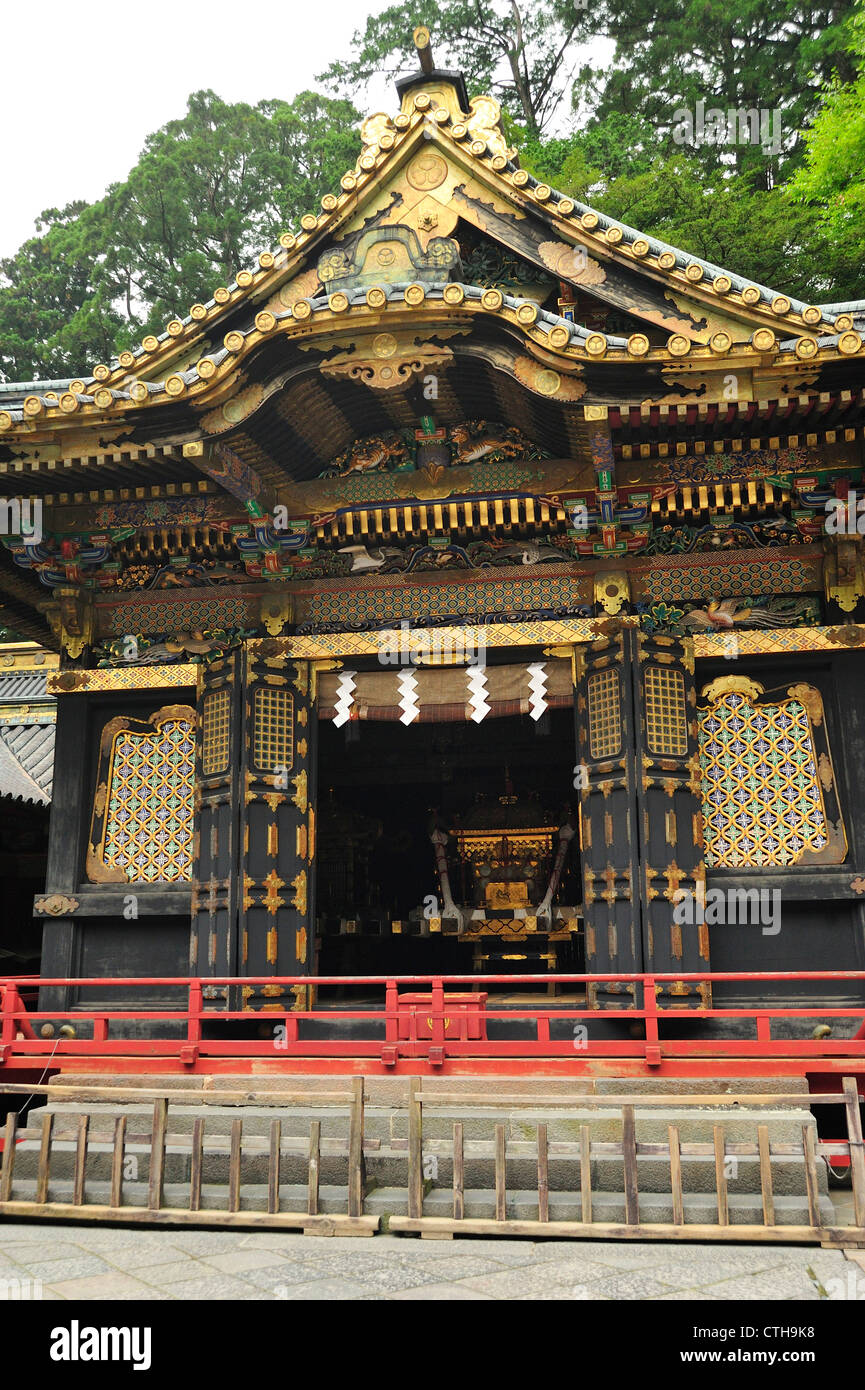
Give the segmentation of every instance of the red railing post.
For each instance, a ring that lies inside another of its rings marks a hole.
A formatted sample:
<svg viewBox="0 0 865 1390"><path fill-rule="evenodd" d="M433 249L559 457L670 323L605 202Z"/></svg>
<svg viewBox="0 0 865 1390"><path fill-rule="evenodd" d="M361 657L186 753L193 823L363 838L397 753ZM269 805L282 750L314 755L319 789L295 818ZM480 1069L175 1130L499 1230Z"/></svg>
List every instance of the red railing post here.
<svg viewBox="0 0 865 1390"><path fill-rule="evenodd" d="M643 1005L645 1013L645 1050L648 1058L650 1047L657 1051L659 1039L658 1022L658 1009L655 979L653 975L643 975Z"/></svg>
<svg viewBox="0 0 865 1390"><path fill-rule="evenodd" d="M440 977L435 977L432 982L431 1001L431 1032L433 1045L442 1047L445 1042L444 988L443 981Z"/></svg>
<svg viewBox="0 0 865 1390"><path fill-rule="evenodd" d="M189 982L187 1018L187 1042L197 1044L201 1042L202 1024L201 1017L203 1010L203 987L200 979L194 979Z"/></svg>
<svg viewBox="0 0 865 1390"><path fill-rule="evenodd" d="M395 980L386 980L385 1016L385 1042L390 1043L398 1042L398 987Z"/></svg>
<svg viewBox="0 0 865 1390"><path fill-rule="evenodd" d="M15 1022L10 1009L10 997L14 992L14 986L2 986L0 990L0 1025L0 1045L14 1042L16 1033Z"/></svg>

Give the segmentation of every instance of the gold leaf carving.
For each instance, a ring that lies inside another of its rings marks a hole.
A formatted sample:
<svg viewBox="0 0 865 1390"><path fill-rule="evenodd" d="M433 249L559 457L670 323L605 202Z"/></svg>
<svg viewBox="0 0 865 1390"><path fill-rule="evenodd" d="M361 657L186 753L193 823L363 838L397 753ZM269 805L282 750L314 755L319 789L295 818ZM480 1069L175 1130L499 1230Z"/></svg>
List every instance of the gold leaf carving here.
<svg viewBox="0 0 865 1390"><path fill-rule="evenodd" d="M582 246L575 247L558 241L548 241L540 244L538 250L544 265L560 278L581 286L589 286L601 284L606 280L606 271L602 265L587 254Z"/></svg>
<svg viewBox="0 0 865 1390"><path fill-rule="evenodd" d="M805 708L812 726L818 727L822 724L823 714L822 700L819 691L812 686L803 683L789 687L787 692L791 699L797 700Z"/></svg>

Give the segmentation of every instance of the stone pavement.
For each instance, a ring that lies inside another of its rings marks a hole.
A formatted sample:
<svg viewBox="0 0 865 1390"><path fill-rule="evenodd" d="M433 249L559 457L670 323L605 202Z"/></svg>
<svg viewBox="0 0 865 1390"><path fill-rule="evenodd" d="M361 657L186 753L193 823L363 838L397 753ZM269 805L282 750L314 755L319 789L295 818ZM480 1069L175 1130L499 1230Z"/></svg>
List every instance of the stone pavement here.
<svg viewBox="0 0 865 1390"><path fill-rule="evenodd" d="M422 1300L810 1300L865 1297L865 1256L808 1246L730 1245L458 1238L447 1242L384 1235L369 1239L339 1237L317 1238L286 1232L127 1228L41 1222L0 1222L0 1298L35 1297L63 1300L173 1300L200 1299L367 1300L371 1299Z"/></svg>

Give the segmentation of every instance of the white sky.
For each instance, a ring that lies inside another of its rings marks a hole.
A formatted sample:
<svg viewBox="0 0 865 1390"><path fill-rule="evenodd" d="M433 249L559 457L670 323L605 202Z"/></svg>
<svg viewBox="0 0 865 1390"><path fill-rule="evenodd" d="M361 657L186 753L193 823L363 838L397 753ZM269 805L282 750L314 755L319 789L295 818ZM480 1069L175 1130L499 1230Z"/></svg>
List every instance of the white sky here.
<svg viewBox="0 0 865 1390"><path fill-rule="evenodd" d="M270 9L215 0L204 5L172 0L150 0L146 6L127 5L77 10L65 0L40 0L36 11L22 0L0 0L0 54L4 58L0 95L0 159L6 191L0 195L0 257L11 255L34 231L34 220L43 210L76 200L96 201L110 183L124 179L137 158L147 135L184 112L189 93L209 87L228 102L289 98L315 84L315 76L335 59L348 57L352 33L364 26L366 14L382 10L388 0L295 0ZM397 109L396 94L389 80L384 80L359 104L368 111ZM436 62L447 67L449 55L434 45ZM406 29L413 29L412 5L406 0Z"/></svg>

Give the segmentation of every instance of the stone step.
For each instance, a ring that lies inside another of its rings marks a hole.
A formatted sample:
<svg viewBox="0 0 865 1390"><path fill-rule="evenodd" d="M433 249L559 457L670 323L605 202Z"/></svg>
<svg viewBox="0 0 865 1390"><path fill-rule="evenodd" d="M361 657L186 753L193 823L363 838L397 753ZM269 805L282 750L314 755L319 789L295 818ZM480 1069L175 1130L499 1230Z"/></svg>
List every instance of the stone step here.
<svg viewBox="0 0 865 1390"><path fill-rule="evenodd" d="M495 1124L504 1124L508 1140L536 1142L538 1123L547 1124L548 1141L579 1141L582 1125L588 1125L592 1141L616 1142L621 1139L621 1114L614 1106L559 1108L431 1106L423 1110L424 1143L439 1139L452 1140L454 1122L462 1122L465 1139L492 1139ZM676 1125L681 1142L712 1142L714 1125L722 1125L727 1142L756 1142L757 1124L766 1124L771 1143L802 1143L802 1124L814 1122L809 1109L738 1107L733 1099L728 1107L634 1107L637 1142L667 1142L669 1125ZM232 1106L174 1103L169 1105L169 1125L174 1134L191 1134L195 1120L203 1117L208 1135L229 1135L233 1121L242 1114L244 1137L268 1137L273 1119L281 1120L283 1136L308 1137L312 1120L320 1121L322 1138L346 1139L349 1127L348 1106ZM91 1102L69 1102L59 1106L53 1100L49 1106L28 1112L28 1125L38 1127L45 1112L54 1113L57 1137L72 1137L77 1116L88 1113L93 1127L111 1131L115 1115L126 1115L129 1132L144 1136L152 1133L153 1103L118 1106ZM408 1140L409 1121L407 1109L366 1105L364 1119L364 1138L384 1144Z"/></svg>
<svg viewBox="0 0 865 1390"><path fill-rule="evenodd" d="M364 1204L364 1214L385 1217L408 1214L405 1188L378 1188L367 1195ZM729 1224L762 1224L762 1211L759 1197L752 1194L731 1194L729 1201ZM706 1193L685 1194L683 1204L686 1223L717 1223L717 1205L715 1197ZM623 1224L626 1215L622 1193L595 1193L592 1200L592 1216L594 1221ZM640 1219L645 1222L672 1222L672 1202L668 1193L647 1191L639 1197ZM800 1225L808 1223L807 1202L800 1196L777 1196L775 1203L776 1225ZM508 1192L506 1210L507 1219L538 1219L537 1191L515 1189ZM495 1193L491 1187L466 1192L465 1215L470 1218L493 1218L495 1214ZM580 1194L550 1192L550 1217L555 1220L581 1220ZM347 1188L328 1184L320 1192L320 1210L324 1215L347 1212ZM263 1184L244 1184L240 1190L240 1208L251 1212L266 1211L267 1187ZM425 1196L423 1210L427 1216L452 1216L452 1196L446 1189L436 1189ZM305 1212L307 1197L305 1185L286 1185L281 1192L280 1211ZM201 1202L202 1210L223 1211L227 1203L224 1186L203 1185ZM141 1208L147 1206L147 1184L132 1181L124 1186L124 1205ZM188 1208L188 1190L184 1185L167 1183L164 1189L164 1207ZM49 1183L49 1201L61 1203L72 1201L72 1183L62 1179ZM87 1204L104 1205L109 1202L110 1188L106 1182L93 1182L86 1194ZM819 1200L821 1222L831 1226L835 1219L831 1201L823 1195ZM15 1200L34 1200L35 1182L16 1184Z"/></svg>

